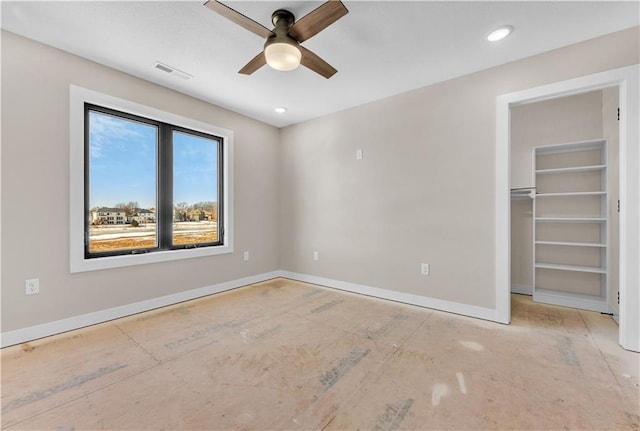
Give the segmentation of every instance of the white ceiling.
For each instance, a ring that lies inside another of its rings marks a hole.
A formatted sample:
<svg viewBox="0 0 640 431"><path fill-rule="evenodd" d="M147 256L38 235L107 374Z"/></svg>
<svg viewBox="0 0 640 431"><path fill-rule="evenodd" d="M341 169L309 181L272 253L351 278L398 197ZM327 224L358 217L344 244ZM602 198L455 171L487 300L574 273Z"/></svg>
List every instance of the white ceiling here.
<svg viewBox="0 0 640 431"><path fill-rule="evenodd" d="M266 66L249 76L236 74L240 68L262 50L263 40L203 6L204 1L186 1L2 2L2 28L279 127L285 126L375 100L634 26L639 24L639 1L516 1L512 2L458 1L343 1L350 13L303 44L339 70L329 81L303 67L290 72L278 72ZM224 3L271 29L270 14L279 7L290 10L298 19L319 6L323 1L282 1L229 1ZM515 31L508 39L492 44L483 39L490 30L502 24L512 25ZM195 76L187 81L153 68L156 60ZM287 106L286 114L274 113L275 106Z"/></svg>

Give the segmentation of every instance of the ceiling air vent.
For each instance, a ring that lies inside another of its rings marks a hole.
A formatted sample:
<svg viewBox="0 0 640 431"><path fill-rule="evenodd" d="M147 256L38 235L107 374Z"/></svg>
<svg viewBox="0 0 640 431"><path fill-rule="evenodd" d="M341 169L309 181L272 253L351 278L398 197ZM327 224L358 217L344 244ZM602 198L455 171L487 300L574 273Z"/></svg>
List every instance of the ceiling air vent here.
<svg viewBox="0 0 640 431"><path fill-rule="evenodd" d="M170 74L177 77L185 80L189 80L193 78L193 75L191 75L187 73L160 62L156 62L154 66L157 69Z"/></svg>

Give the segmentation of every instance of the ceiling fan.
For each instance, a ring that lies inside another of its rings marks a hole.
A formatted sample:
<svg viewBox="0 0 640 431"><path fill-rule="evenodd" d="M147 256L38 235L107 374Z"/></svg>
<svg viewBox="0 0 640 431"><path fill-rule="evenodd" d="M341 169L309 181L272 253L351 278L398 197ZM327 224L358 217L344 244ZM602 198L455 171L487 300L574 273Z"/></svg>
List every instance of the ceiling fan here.
<svg viewBox="0 0 640 431"><path fill-rule="evenodd" d="M284 71L293 70L301 64L328 79L338 71L316 54L300 45L302 43L320 32L348 13L347 9L341 1L337 0L328 1L300 19L296 21L294 15L289 10L279 9L272 13L273 30L270 30L259 23L216 0L206 1L205 6L253 33L266 39L263 51L247 63L238 73L249 75L266 64L277 70Z"/></svg>

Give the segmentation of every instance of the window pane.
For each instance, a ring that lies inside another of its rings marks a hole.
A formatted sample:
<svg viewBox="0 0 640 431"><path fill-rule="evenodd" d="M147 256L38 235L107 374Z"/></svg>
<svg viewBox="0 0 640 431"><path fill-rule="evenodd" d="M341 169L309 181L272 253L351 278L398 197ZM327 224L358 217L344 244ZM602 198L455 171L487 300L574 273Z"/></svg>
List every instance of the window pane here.
<svg viewBox="0 0 640 431"><path fill-rule="evenodd" d="M173 138L173 245L184 245L215 242L219 241L218 228L218 185L219 141L174 130Z"/></svg>
<svg viewBox="0 0 640 431"><path fill-rule="evenodd" d="M158 127L95 111L89 111L89 155L88 159L89 179L89 253L114 252L133 249L157 247L156 216L156 168Z"/></svg>

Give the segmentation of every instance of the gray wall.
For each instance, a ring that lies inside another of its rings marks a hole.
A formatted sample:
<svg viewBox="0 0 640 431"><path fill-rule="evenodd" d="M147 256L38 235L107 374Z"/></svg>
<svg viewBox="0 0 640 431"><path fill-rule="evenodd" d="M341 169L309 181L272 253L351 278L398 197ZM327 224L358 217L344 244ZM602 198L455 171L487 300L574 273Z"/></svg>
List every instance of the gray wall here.
<svg viewBox="0 0 640 431"><path fill-rule="evenodd" d="M497 95L639 62L638 27L375 102L280 130L99 65L5 32L2 38L2 331L8 331L274 270L282 269L485 307L494 308L494 186L495 104ZM71 83L235 131L235 254L69 275L69 87ZM40 277L42 294L24 296L24 279ZM432 276L425 277L418 274L421 261L432 264ZM357 147L365 150L363 161L354 160ZM251 261L242 262L243 250L251 251ZM320 252L320 261L313 261L313 250Z"/></svg>
<svg viewBox="0 0 640 431"><path fill-rule="evenodd" d="M277 223L279 194L277 181L279 168L278 151L280 133L278 129L66 53L3 31L2 38L2 326L3 332L245 277L278 269L279 236ZM234 130L235 250L234 254L74 274L69 274L69 83L229 129ZM40 278L40 295L24 296L25 278ZM251 252L251 260L244 263L242 253L245 249Z"/></svg>
<svg viewBox="0 0 640 431"><path fill-rule="evenodd" d="M495 309L494 261L495 239L494 216L494 185L496 109L496 96L545 84L638 63L638 27L416 90L283 129L282 136L282 190L281 245L282 267L286 270ZM431 276L420 276L420 262L431 263ZM365 158L358 162L354 156L357 148L364 149ZM313 261L313 250L319 251L320 261Z"/></svg>
<svg viewBox="0 0 640 431"><path fill-rule="evenodd" d="M511 199L511 248L510 252L511 264L510 268L511 272L511 284L513 292L533 294L533 200L528 198Z"/></svg>

